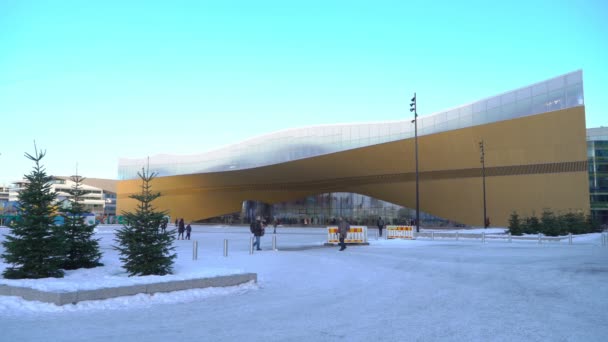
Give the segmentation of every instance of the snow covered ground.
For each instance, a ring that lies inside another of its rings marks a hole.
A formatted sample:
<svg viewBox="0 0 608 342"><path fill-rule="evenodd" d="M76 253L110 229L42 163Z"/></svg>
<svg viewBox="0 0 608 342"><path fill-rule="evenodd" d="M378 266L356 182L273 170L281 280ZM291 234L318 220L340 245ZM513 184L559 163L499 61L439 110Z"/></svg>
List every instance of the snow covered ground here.
<svg viewBox="0 0 608 342"><path fill-rule="evenodd" d="M191 238L199 243L198 260L192 260L192 241L176 241L178 255L173 276L128 278L121 268L117 253L112 248L115 226L105 226L98 229L106 266L89 270L69 271L64 279L22 280L0 279L0 283L26 286L53 291L94 288L171 279L183 279L240 272L256 272L259 282L228 288L202 289L83 302L64 306L28 301L15 297L0 297L0 341L385 341L608 341L608 248L601 245L600 233L574 237L574 245L568 245L568 240L539 244L534 241L502 241L491 239L482 244L479 239L420 239L415 241L375 240L372 232L369 246L350 246L342 253L335 247L321 247L326 239L326 231L318 228L278 228L277 239L278 252L271 250L272 233L261 238L263 251L250 255L248 227L194 226ZM228 257L223 256L224 239L228 239ZM8 231L0 228L0 241ZM7 266L0 258L0 272ZM503 229L485 230L499 234Z"/></svg>

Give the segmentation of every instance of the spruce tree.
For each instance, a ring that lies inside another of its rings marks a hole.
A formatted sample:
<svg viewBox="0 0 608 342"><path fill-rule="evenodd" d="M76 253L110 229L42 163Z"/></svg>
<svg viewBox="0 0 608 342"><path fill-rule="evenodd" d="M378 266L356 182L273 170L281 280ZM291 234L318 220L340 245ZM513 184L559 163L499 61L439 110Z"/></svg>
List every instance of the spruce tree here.
<svg viewBox="0 0 608 342"><path fill-rule="evenodd" d="M72 195L70 206L64 210L63 216L64 220L63 230L66 253L63 268L67 270L71 270L81 268L91 268L104 265L99 262L102 255L99 249L99 239L93 238L95 228L98 224L86 224L84 213L83 196L91 192L82 189L82 183L85 178L75 175L69 178L75 183L68 193Z"/></svg>
<svg viewBox="0 0 608 342"><path fill-rule="evenodd" d="M520 220L518 214L514 211L511 215L509 221L509 232L513 235L518 236L523 235L523 233Z"/></svg>
<svg viewBox="0 0 608 342"><path fill-rule="evenodd" d="M39 151L35 148L35 156L25 153L26 157L34 162L35 166L30 174L24 176L29 183L20 192L18 197L20 218L10 228L10 232L3 243L5 250L1 257L12 266L5 269L3 276L10 279L63 277L64 273L61 269L64 256L63 243L61 239L60 228L54 226L56 194L52 191L50 183L53 177L47 175L45 169L39 164L47 152Z"/></svg>
<svg viewBox="0 0 608 342"><path fill-rule="evenodd" d="M173 244L175 237L173 230L165 231L160 230L159 227L167 212L158 211L152 206L152 202L162 194L151 192L151 181L157 175L143 169L138 175L142 179L141 193L128 196L139 202L134 212L122 212L127 223L117 231L115 240L119 245L113 247L120 252L120 259L123 263L123 267L131 276L140 275L166 275L172 273L173 259L177 258L173 252L175 248Z"/></svg>
<svg viewBox="0 0 608 342"><path fill-rule="evenodd" d="M558 219L552 211L548 209L544 209L541 218L541 228L540 232L548 236L558 236L560 229L560 223Z"/></svg>

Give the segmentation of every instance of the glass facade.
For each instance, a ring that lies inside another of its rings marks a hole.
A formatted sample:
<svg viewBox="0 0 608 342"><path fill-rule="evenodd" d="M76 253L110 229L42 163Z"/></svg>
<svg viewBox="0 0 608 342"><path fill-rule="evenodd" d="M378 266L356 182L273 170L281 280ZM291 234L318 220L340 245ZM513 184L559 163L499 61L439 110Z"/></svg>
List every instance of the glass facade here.
<svg viewBox="0 0 608 342"><path fill-rule="evenodd" d="M590 202L591 208L591 216L601 224L608 225L608 127L601 127L599 128L592 128L587 130L587 147L589 167Z"/></svg>
<svg viewBox="0 0 608 342"><path fill-rule="evenodd" d="M167 176L246 169L292 161L356 148L414 137L414 126L409 118L405 120L351 124L324 125L284 130L256 137L231 145L201 154L185 156L171 155L158 155L148 158L119 160L118 175L119 180L136 179L143 166L149 165L150 171L157 172L159 176ZM418 123L418 135L421 136L521 117L584 105L582 70L571 73L459 107L420 117Z"/></svg>
<svg viewBox="0 0 608 342"><path fill-rule="evenodd" d="M415 209L407 208L367 196L353 193L335 192L337 193L327 193L310 196L302 199L270 205L262 202L252 201L244 201L241 212L208 219L202 222L215 223L249 223L258 216L263 217L270 222L276 219L283 225L310 225L323 226L335 223L339 217L344 217L352 224L375 226L378 218L382 217L386 224L410 224L415 217ZM455 222L446 220L421 212L421 222L428 226L464 226Z"/></svg>
<svg viewBox="0 0 608 342"><path fill-rule="evenodd" d="M406 139L414 137L414 126L409 118L405 120L348 124L324 125L290 129L263 135L201 154L184 156L172 155L160 155L139 159L119 159L118 177L122 180L137 179L137 173L145 166L160 176L167 176L239 170L276 164L378 144ZM584 105L583 80L582 70L578 70L564 75L468 104L418 118L418 135L422 136L570 108ZM346 193L330 193L311 196L299 200L272 205L251 201L244 201L241 212L205 220L207 222L221 222L228 223L247 222L259 215L269 219L276 218L287 224L303 224L326 225L338 217L346 217L351 223L374 225L379 215L388 223L407 223L416 216L413 210L358 194ZM421 212L421 221L426 225L460 225ZM608 185L605 178L596 184L604 190ZM601 192L591 198L604 198L608 193ZM598 168L598 175L605 171L606 163Z"/></svg>

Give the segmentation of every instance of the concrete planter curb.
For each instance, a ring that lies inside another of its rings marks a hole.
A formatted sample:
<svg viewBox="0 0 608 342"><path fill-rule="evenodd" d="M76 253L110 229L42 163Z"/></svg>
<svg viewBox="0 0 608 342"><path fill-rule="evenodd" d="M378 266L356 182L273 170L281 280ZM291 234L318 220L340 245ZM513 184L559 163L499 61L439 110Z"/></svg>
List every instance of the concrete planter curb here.
<svg viewBox="0 0 608 342"><path fill-rule="evenodd" d="M240 274L183 280L125 286L68 292L55 292L43 291L24 287L20 287L0 284L0 295L9 296L17 296L27 300L53 303L57 305L74 304L81 301L106 299L124 296L130 296L142 293L152 294L162 292L168 292L211 287L225 287L238 285L252 281L257 282L257 273L246 273Z"/></svg>

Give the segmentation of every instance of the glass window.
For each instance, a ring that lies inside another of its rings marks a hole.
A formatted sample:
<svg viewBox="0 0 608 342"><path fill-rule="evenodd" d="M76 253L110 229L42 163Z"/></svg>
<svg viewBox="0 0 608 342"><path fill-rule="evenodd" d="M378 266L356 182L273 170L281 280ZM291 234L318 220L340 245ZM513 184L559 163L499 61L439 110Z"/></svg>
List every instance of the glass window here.
<svg viewBox="0 0 608 342"><path fill-rule="evenodd" d="M508 92L510 93L503 94L501 97L501 104L505 104L514 102L515 100L516 102L516 92Z"/></svg>
<svg viewBox="0 0 608 342"><path fill-rule="evenodd" d="M487 103L487 109L494 108L500 106L500 97L495 97L491 98L486 101Z"/></svg>
<svg viewBox="0 0 608 342"><path fill-rule="evenodd" d="M547 86L545 82L538 84L532 86L532 96L537 96L543 94L545 94L547 91Z"/></svg>
<svg viewBox="0 0 608 342"><path fill-rule="evenodd" d="M566 83L569 85L571 85L584 82L583 81L582 76L582 71L579 70L579 71L571 73L565 76L566 78Z"/></svg>
<svg viewBox="0 0 608 342"><path fill-rule="evenodd" d="M565 84L565 78L563 77L557 77L559 78L552 79L546 82L548 86L548 91L553 91L564 88Z"/></svg>
<svg viewBox="0 0 608 342"><path fill-rule="evenodd" d="M545 112L546 107L546 103L547 97L546 99L546 94L542 94L540 95L534 96L532 100L532 106L531 108L532 110L530 114L535 114Z"/></svg>
<svg viewBox="0 0 608 342"><path fill-rule="evenodd" d="M527 99L531 97L532 95L532 89L531 87L527 87L523 89L521 89L516 91L516 94L517 100Z"/></svg>
<svg viewBox="0 0 608 342"><path fill-rule="evenodd" d="M479 101L481 102L474 103L472 107L473 113L478 113L485 112L486 108L486 101Z"/></svg>

